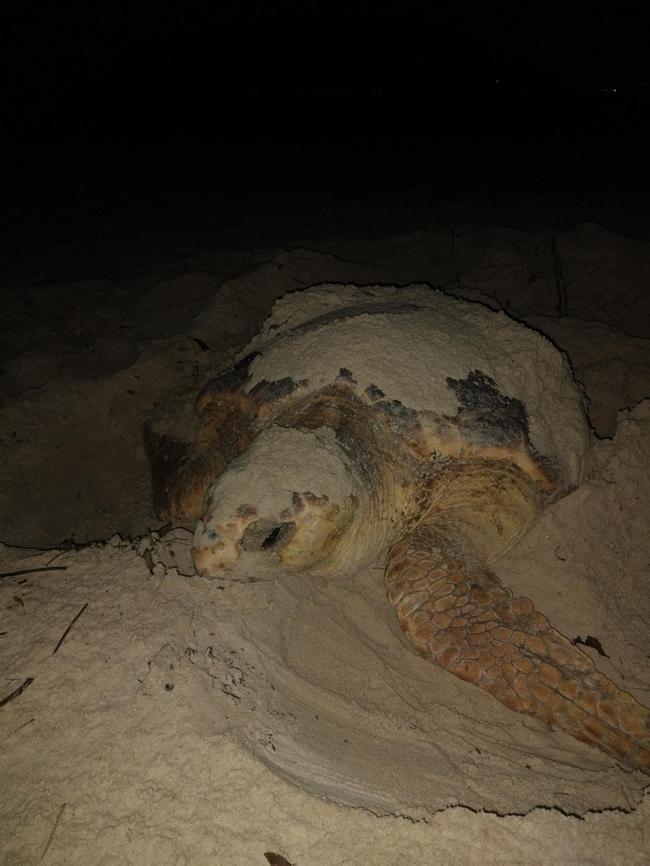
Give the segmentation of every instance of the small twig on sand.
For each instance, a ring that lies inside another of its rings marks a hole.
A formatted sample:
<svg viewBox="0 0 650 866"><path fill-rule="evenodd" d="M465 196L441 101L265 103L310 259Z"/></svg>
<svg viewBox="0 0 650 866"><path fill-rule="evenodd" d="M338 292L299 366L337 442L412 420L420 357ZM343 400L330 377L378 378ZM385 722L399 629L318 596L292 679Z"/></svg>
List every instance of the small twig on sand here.
<svg viewBox="0 0 650 866"><path fill-rule="evenodd" d="M11 736L35 721L35 717L33 717L16 728L15 727L12 731L11 730L7 736Z"/></svg>
<svg viewBox="0 0 650 866"><path fill-rule="evenodd" d="M32 677L27 677L20 686L4 698L0 700L0 708L17 697L33 682L34 678Z"/></svg>
<svg viewBox="0 0 650 866"><path fill-rule="evenodd" d="M66 570L68 566L45 566L45 567L25 569L9 572L0 572L0 579L42 572Z"/></svg>
<svg viewBox="0 0 650 866"><path fill-rule="evenodd" d="M560 316L564 316L568 315L568 303L567 286L562 263L557 250L557 242L556 235L553 235L551 241L551 249L553 258L557 295L557 311Z"/></svg>
<svg viewBox="0 0 650 866"><path fill-rule="evenodd" d="M85 603L79 611L72 620L62 635L53 651L52 655L56 654L65 639L73 626L87 607L89 603Z"/></svg>
<svg viewBox="0 0 650 866"><path fill-rule="evenodd" d="M40 858L41 862L43 861L49 849L53 839L55 833L62 816L67 804L63 803L59 809L53 826L47 841Z"/></svg>

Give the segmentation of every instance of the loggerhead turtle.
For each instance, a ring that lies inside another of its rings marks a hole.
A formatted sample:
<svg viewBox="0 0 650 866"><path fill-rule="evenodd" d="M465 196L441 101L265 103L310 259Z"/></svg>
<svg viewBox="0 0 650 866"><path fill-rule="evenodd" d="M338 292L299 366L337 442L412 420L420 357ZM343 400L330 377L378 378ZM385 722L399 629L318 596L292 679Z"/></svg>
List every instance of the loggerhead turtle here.
<svg viewBox="0 0 650 866"><path fill-rule="evenodd" d="M504 315L420 285L403 288L323 285L284 296L234 367L219 375L197 395L192 433L178 434L154 419L144 427L156 510L163 520L198 521L192 552L199 575L235 579L287 570L340 577L383 556L388 597L403 631L421 655L491 694L512 710L531 714L606 752L625 765L650 772L650 711L596 670L591 659L556 630L526 597L514 598L490 567L530 527L545 503L581 482L588 469L591 437L581 395L563 356L542 336Z"/></svg>

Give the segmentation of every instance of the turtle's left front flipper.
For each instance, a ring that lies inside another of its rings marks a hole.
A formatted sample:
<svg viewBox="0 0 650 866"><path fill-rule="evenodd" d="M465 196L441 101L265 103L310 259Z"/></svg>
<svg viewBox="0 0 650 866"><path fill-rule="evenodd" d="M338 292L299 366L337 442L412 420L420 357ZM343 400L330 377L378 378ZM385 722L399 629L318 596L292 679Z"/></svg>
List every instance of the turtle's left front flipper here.
<svg viewBox="0 0 650 866"><path fill-rule="evenodd" d="M478 487L471 481L478 478L475 465L465 475L462 470L451 473L443 499L414 530L389 550L386 567L388 596L397 613L399 623L419 653L450 672L481 687L514 711L530 714L611 755L625 765L650 772L650 711L596 670L591 659L550 625L527 598L516 598L481 561L486 539L503 533L503 526L489 523L500 510L491 512L481 500ZM512 467L478 466L480 473L489 470L513 481L518 490L503 494L511 500L510 519L514 514L517 499L525 500L526 482ZM481 535L479 544L472 544L472 533ZM498 489L507 491L508 484L500 483Z"/></svg>
<svg viewBox="0 0 650 866"><path fill-rule="evenodd" d="M206 493L227 465L247 448L254 436L254 426L257 408L241 391L229 391L213 386L197 398L194 410L184 405L176 414L188 420L179 431L169 422L163 411L163 423L159 424L155 418L146 423L143 431L146 454L150 464L154 507L158 516L165 520L195 521L202 517Z"/></svg>

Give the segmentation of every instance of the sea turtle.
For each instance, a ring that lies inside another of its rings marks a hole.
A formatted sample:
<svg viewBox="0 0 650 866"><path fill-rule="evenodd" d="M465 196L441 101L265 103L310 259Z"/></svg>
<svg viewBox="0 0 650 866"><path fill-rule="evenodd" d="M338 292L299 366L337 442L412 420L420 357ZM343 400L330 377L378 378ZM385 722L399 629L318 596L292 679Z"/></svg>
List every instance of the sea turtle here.
<svg viewBox="0 0 650 866"><path fill-rule="evenodd" d="M650 773L650 711L596 670L591 659L550 625L528 598L515 598L492 571L492 563L526 531L548 501L580 483L589 469L591 436L580 391L563 356L544 337L503 314L420 285L398 288L324 285L285 295L234 366L217 377L197 395L191 431L175 432L167 411L145 425L145 443L151 465L155 508L162 520L198 521L192 554L198 574L238 580L285 570L339 577L383 557L388 596L400 625L418 653L452 673L481 687L514 711L528 713L615 757L621 763Z"/></svg>

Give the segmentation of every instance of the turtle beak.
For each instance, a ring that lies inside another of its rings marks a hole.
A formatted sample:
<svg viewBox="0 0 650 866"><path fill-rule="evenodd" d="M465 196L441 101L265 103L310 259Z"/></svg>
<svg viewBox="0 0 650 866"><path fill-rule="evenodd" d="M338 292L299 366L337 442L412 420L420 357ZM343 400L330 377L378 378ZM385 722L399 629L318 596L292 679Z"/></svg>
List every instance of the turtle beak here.
<svg viewBox="0 0 650 866"><path fill-rule="evenodd" d="M197 575L208 577L219 577L234 567L240 555L240 544L234 539L226 537L206 538L207 533L197 533L195 540L199 544L192 548L192 557ZM209 540L209 544L204 543Z"/></svg>
<svg viewBox="0 0 650 866"><path fill-rule="evenodd" d="M218 552L213 548L205 547L193 548L192 555L195 569L198 575L203 576L217 576L218 572L223 569L223 563L219 562Z"/></svg>
<svg viewBox="0 0 650 866"><path fill-rule="evenodd" d="M209 577L234 577L233 573L245 560L247 568L267 570L270 566L270 560L277 557L280 562L282 548L291 537L295 528L294 523L268 520L255 520L249 524L240 537L230 537L225 533L200 525L195 536L195 545L192 550L192 557L197 575Z"/></svg>

